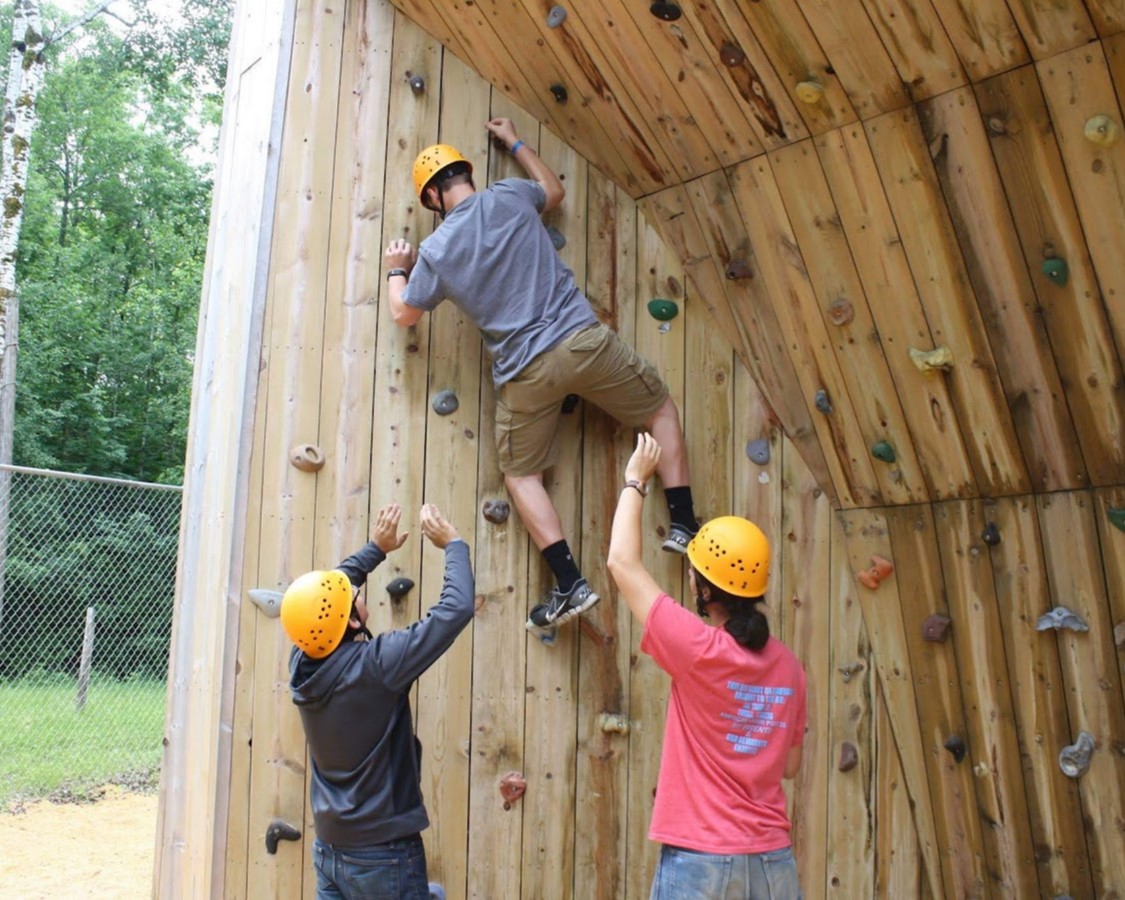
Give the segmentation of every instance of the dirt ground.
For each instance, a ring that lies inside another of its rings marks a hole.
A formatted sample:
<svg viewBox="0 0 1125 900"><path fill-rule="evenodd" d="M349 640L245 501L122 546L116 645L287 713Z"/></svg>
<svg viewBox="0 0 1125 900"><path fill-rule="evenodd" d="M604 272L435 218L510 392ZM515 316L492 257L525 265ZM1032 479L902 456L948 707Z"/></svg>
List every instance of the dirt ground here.
<svg viewBox="0 0 1125 900"><path fill-rule="evenodd" d="M87 900L148 900L151 894L158 798L156 793L131 793L110 784L97 802L56 804L46 801L26 805L19 813L0 810L0 897L16 900Z"/></svg>

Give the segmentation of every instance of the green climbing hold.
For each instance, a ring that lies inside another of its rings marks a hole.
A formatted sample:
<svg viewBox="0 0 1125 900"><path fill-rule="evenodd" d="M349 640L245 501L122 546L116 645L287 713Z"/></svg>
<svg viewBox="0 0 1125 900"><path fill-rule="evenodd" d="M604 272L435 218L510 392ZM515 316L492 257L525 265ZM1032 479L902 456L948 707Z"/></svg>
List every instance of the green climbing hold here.
<svg viewBox="0 0 1125 900"><path fill-rule="evenodd" d="M1052 281L1061 286L1066 285L1068 278L1068 267L1065 260L1057 258L1049 258L1043 261L1042 269L1043 273Z"/></svg>
<svg viewBox="0 0 1125 900"><path fill-rule="evenodd" d="M871 449L872 454L875 458L888 463L894 463L896 460L895 452L891 444L885 441L879 441Z"/></svg>
<svg viewBox="0 0 1125 900"><path fill-rule="evenodd" d="M1125 531L1125 507L1119 508L1114 508L1110 507L1107 514L1111 523L1120 530Z"/></svg>
<svg viewBox="0 0 1125 900"><path fill-rule="evenodd" d="M649 301L647 307L648 311L653 318L662 321L667 321L675 318L678 314L678 307L676 303L667 299L656 298Z"/></svg>

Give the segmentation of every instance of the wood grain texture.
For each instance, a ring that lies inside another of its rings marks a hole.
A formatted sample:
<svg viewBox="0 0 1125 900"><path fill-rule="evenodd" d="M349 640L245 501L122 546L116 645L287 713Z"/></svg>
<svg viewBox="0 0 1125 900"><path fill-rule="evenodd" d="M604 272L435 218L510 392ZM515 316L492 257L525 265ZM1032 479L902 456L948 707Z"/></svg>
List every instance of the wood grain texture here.
<svg viewBox="0 0 1125 900"><path fill-rule="evenodd" d="M945 20L939 16L929 0L862 0L870 18L910 95L915 101L940 94L966 83L967 77L945 29Z"/></svg>

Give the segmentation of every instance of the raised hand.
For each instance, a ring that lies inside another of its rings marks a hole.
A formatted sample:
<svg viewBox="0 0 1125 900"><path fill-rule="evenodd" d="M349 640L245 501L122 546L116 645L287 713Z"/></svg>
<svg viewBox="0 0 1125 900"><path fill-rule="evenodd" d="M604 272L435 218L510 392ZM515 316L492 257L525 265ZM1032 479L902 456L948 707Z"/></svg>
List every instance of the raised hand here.
<svg viewBox="0 0 1125 900"><path fill-rule="evenodd" d="M418 255L412 245L404 239L400 238L391 241L385 252L385 258L388 269L401 268L411 271L416 261Z"/></svg>
<svg viewBox="0 0 1125 900"><path fill-rule="evenodd" d="M401 506L397 503L392 503L378 510L372 534L372 541L386 554L401 547L408 537L408 533L398 534L398 528L401 517Z"/></svg>
<svg viewBox="0 0 1125 900"><path fill-rule="evenodd" d="M654 473L661 454L661 447L650 433L644 432L638 435L637 445L625 468L625 479L647 482Z"/></svg>
<svg viewBox="0 0 1125 900"><path fill-rule="evenodd" d="M444 549L450 543L460 537L454 526L445 519L439 509L433 504L424 504L421 510L421 522L423 533L437 549Z"/></svg>

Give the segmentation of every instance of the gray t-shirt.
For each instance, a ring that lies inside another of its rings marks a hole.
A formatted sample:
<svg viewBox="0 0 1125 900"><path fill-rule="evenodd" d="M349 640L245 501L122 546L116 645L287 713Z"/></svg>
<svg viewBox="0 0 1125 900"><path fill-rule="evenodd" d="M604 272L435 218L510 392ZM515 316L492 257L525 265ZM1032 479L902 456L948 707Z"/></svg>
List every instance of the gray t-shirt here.
<svg viewBox="0 0 1125 900"><path fill-rule="evenodd" d="M560 259L538 214L546 202L545 189L536 181L507 178L469 196L452 209L434 233L423 240L403 298L407 305L430 312L448 297L480 328L486 348L493 358L493 378L497 387L516 376L539 354L554 347L572 332L597 322L593 309L577 286L573 273Z"/></svg>

